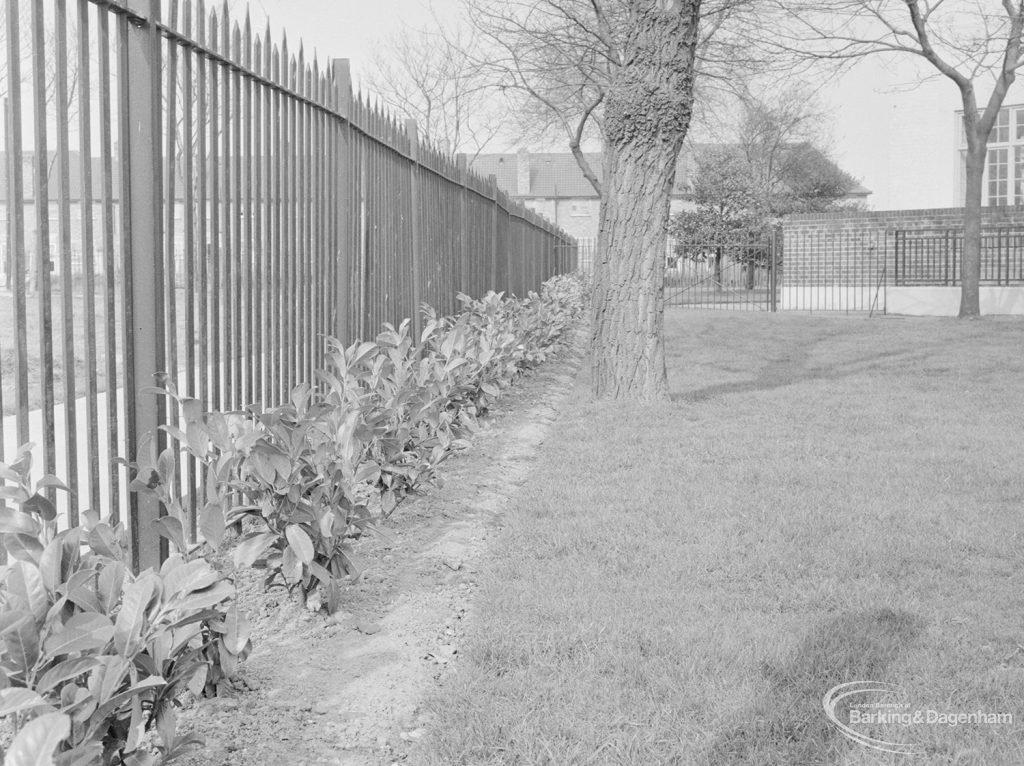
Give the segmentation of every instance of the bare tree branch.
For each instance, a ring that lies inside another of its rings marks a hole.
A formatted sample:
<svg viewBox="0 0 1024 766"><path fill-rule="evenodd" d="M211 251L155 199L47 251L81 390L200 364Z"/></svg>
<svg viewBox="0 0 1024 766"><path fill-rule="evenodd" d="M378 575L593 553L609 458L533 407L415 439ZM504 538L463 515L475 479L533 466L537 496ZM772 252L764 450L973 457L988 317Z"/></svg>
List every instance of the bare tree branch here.
<svg viewBox="0 0 1024 766"><path fill-rule="evenodd" d="M1017 71L1024 63L1020 39L1024 30L1024 3L1002 0L995 10L978 2L963 0L905 0L901 3L885 3L874 0L770 0L764 5L774 17L771 37L751 27L751 43L794 60L829 62L848 61L880 53L896 53L922 58L936 71L953 82L960 91L966 140L965 231L960 316L979 316L979 299L982 187L989 137ZM977 87L992 87L983 109L979 112Z"/></svg>

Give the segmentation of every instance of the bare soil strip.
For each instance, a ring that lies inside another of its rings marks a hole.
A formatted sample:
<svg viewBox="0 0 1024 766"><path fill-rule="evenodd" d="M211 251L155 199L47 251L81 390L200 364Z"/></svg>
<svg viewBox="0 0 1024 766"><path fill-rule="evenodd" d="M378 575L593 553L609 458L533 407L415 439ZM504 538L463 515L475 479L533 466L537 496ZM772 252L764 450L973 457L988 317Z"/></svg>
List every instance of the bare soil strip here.
<svg viewBox="0 0 1024 766"><path fill-rule="evenodd" d="M501 525L501 517L513 507L517 490L527 479L538 449L570 392L581 361L583 338L579 330L568 346L509 391L473 438L471 448L443 465L444 486L400 506L386 526L390 540L375 535L361 542L357 551L364 569L360 580L347 588L345 610L331 617L306 612L280 588L264 594L253 571L238 574L240 602L254 624L254 651L241 670L243 689L238 696L198 701L181 712L180 730L190 729L206 740L206 747L183 761L191 766L231 764L343 764L347 766L377 766L404 761L408 751L431 723L418 704L456 658L467 621L472 619L477 573L485 565L489 542Z"/></svg>

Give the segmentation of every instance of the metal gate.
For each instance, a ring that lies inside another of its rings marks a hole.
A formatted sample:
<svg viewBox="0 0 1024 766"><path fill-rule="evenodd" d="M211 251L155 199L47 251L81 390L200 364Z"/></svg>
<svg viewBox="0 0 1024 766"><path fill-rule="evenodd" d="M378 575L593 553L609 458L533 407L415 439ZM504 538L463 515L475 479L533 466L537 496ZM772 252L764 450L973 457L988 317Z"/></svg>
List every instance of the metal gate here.
<svg viewBox="0 0 1024 766"><path fill-rule="evenodd" d="M778 307L782 250L780 236L775 234L757 241L675 242L667 258L665 276L665 305L689 308L758 311L777 311Z"/></svg>

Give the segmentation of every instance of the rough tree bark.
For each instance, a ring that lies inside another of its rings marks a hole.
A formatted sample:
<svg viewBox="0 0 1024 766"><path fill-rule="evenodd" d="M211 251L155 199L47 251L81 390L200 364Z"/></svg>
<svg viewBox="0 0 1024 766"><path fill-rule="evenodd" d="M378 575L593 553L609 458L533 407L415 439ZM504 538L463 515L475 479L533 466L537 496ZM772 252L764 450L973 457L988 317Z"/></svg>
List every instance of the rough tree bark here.
<svg viewBox="0 0 1024 766"><path fill-rule="evenodd" d="M697 47L700 0L629 0L630 22L621 61L605 97L604 183L594 278L592 356L594 397L652 401L669 398L663 340L664 262L670 196L677 158L691 119L695 52Z"/></svg>
<svg viewBox="0 0 1024 766"><path fill-rule="evenodd" d="M981 237L981 207L984 165L987 148L983 145L979 148L969 149L966 157L965 190L964 233L961 269L961 300L959 310L959 318L980 317L980 285Z"/></svg>

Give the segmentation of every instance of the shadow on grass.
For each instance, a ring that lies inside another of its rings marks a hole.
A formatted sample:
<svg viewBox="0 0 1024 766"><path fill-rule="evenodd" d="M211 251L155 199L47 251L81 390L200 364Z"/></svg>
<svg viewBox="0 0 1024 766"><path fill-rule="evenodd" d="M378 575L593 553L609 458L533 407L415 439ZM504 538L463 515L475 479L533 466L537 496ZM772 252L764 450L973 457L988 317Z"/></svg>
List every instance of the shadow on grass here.
<svg viewBox="0 0 1024 766"><path fill-rule="evenodd" d="M879 609L869 611L844 614L818 626L805 637L791 659L784 664L764 663L761 669L770 689L741 713L741 719L716 738L708 752L706 762L718 766L822 766L835 763L850 743L829 723L823 711L822 700L827 691L840 683L867 680L882 681L887 669L921 632L924 623L910 613ZM838 712L843 719L849 712L840 706Z"/></svg>
<svg viewBox="0 0 1024 766"><path fill-rule="evenodd" d="M749 380L715 384L691 391L673 392L669 396L673 402L696 403L709 400L725 394L744 393L771 390L801 382L816 380L833 380L873 371L893 369L887 362L902 361L902 369L913 369L913 363L926 359L927 355L902 351L883 352L826 366L808 367L809 351L801 347L782 357L771 360L759 371L757 377Z"/></svg>

